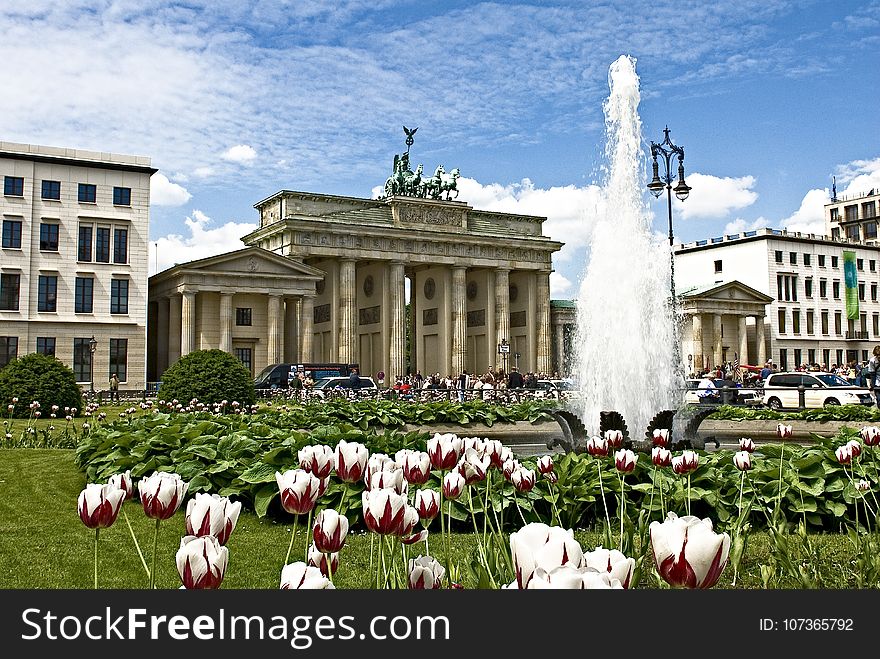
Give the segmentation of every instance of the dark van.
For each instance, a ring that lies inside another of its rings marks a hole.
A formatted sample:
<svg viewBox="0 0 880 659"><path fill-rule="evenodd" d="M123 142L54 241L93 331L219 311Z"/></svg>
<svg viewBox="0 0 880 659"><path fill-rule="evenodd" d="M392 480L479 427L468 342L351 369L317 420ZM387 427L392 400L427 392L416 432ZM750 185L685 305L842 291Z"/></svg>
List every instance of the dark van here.
<svg viewBox="0 0 880 659"><path fill-rule="evenodd" d="M292 379L302 372L316 381L320 378L349 376L352 368L357 368L359 364L331 363L306 363L302 364L290 363L279 363L266 366L256 377L254 384L256 389L287 389Z"/></svg>

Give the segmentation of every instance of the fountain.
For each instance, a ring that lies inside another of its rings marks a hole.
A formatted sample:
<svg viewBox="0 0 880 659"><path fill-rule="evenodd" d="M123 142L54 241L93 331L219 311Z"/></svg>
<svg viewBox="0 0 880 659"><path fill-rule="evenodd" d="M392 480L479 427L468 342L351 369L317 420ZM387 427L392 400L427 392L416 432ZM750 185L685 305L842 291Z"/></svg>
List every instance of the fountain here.
<svg viewBox="0 0 880 659"><path fill-rule="evenodd" d="M668 245L652 234L648 209L644 202L643 145L638 107L640 96L634 58L623 55L609 67L610 94L603 106L606 124L604 207L598 209L590 243L590 256L581 281L577 306L577 331L575 345L575 374L584 397L573 402L572 410L583 420L586 432L595 435L599 430L601 412L611 410L618 412L637 438L660 411L678 409L681 405L684 371L678 347L677 321L670 312L669 299L670 258Z"/></svg>

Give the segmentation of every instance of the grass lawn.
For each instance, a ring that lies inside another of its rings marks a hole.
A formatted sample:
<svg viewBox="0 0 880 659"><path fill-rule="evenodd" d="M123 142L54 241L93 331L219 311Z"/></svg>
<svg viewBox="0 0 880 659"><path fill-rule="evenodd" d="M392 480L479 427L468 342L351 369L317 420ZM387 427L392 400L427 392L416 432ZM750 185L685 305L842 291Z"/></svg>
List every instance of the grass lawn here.
<svg viewBox="0 0 880 659"><path fill-rule="evenodd" d="M86 484L84 475L73 465L73 450L58 449L0 449L0 516L4 527L0 536L0 589L40 589L93 588L93 532L84 526L77 515L77 497ZM230 559L223 587L276 589L289 541L293 518L280 519L262 518L244 511L228 543ZM113 526L100 532L99 588L147 588L148 582L122 514ZM340 555L340 569L334 580L337 588L368 588L370 576L370 536L353 531ZM184 528L183 506L176 516L160 524L157 566L157 587L167 589L181 586L174 560ZM823 574L841 574L834 567L853 560L853 549L844 534L812 535L818 553L803 557L803 561L823 561ZM736 588L761 588L760 567L770 560L771 544L766 533L752 533L741 567ZM146 518L139 503L129 501L124 507L149 565L151 558L155 521ZM473 552L476 545L472 534L454 534L451 553L459 563ZM438 520L431 525L431 554L442 562L444 558ZM303 560L306 535L302 519L290 561ZM586 552L599 545L599 534L580 530L575 534ZM733 573L728 565L717 587L730 587ZM644 576L640 588L657 587L652 574ZM828 582L820 584L826 588L851 588L853 584ZM412 556L425 552L423 544L407 548ZM464 586L473 586L465 570Z"/></svg>

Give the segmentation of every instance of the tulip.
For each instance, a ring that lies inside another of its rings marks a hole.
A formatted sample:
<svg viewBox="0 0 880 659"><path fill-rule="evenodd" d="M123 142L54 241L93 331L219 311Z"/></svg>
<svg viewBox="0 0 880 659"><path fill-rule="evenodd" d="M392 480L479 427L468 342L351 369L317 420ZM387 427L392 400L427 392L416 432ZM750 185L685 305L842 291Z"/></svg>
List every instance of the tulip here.
<svg viewBox="0 0 880 659"><path fill-rule="evenodd" d="M880 442L880 428L873 426L865 426L860 431L860 435L866 446L877 446Z"/></svg>
<svg viewBox="0 0 880 659"><path fill-rule="evenodd" d="M513 457L513 453L511 448L507 446L503 446L501 450L499 459L500 459L502 467L507 462L514 459Z"/></svg>
<svg viewBox="0 0 880 659"><path fill-rule="evenodd" d="M604 433L604 437L608 445L609 449L616 449L621 447L624 439L623 432L619 430L608 430Z"/></svg>
<svg viewBox="0 0 880 659"><path fill-rule="evenodd" d="M587 442L586 449L589 454L594 457L604 457L608 455L609 451L609 446L607 441L603 437L593 436Z"/></svg>
<svg viewBox="0 0 880 659"><path fill-rule="evenodd" d="M492 465L500 469L503 464L502 456L504 447L501 441L497 440L487 440L484 445L484 455L488 456Z"/></svg>
<svg viewBox="0 0 880 659"><path fill-rule="evenodd" d="M236 525L242 506L241 502L231 502L228 498L213 494L197 493L194 498L189 501L186 510L185 526L187 534L198 537L209 535L215 536L221 545L225 546Z"/></svg>
<svg viewBox="0 0 880 659"><path fill-rule="evenodd" d="M126 472L112 476L108 479L108 484L121 490L125 493L124 501L131 499L133 492L133 482L130 474L130 470L127 470Z"/></svg>
<svg viewBox="0 0 880 659"><path fill-rule="evenodd" d="M862 492L866 492L871 489L869 481L864 479L860 479L856 484L856 490Z"/></svg>
<svg viewBox="0 0 880 659"><path fill-rule="evenodd" d="M400 526L396 534L397 535L404 538L410 536L420 519L417 509L407 503L404 508L404 515Z"/></svg>
<svg viewBox="0 0 880 659"><path fill-rule="evenodd" d="M672 454L668 449L660 446L654 446L652 449L652 463L657 466L664 467L670 466L672 461Z"/></svg>
<svg viewBox="0 0 880 659"><path fill-rule="evenodd" d="M594 569L601 573L606 573L611 577L619 581L622 588L626 589L630 587L635 568L635 559L626 557L622 552L615 549L608 550L599 546L595 550L583 553L583 567Z"/></svg>
<svg viewBox="0 0 880 659"><path fill-rule="evenodd" d="M340 552L345 543L349 528L348 518L339 514L336 510L325 508L316 517L312 533L314 544L320 552L327 554Z"/></svg>
<svg viewBox="0 0 880 659"><path fill-rule="evenodd" d="M519 492L526 493L532 490L534 487L536 479L535 471L523 468L521 468L513 472L510 479L515 489Z"/></svg>
<svg viewBox="0 0 880 659"><path fill-rule="evenodd" d="M548 455L544 455L538 459L537 463L537 467L538 471L542 474L546 474L551 472L554 470L554 466L552 456Z"/></svg>
<svg viewBox="0 0 880 659"><path fill-rule="evenodd" d="M328 477L334 468L335 464L335 459L334 452L329 446L323 445L311 445L303 448L298 451L298 455L300 468L310 473L319 479L323 479Z"/></svg>
<svg viewBox="0 0 880 659"><path fill-rule="evenodd" d="M848 443L838 448L835 453L838 460L840 464L847 465L851 463L853 455L852 448Z"/></svg>
<svg viewBox="0 0 880 659"><path fill-rule="evenodd" d="M408 563L408 570L409 576L408 581L409 589L440 589L446 572L445 568L435 559L429 556L423 556L419 555L416 559L410 559Z"/></svg>
<svg viewBox="0 0 880 659"><path fill-rule="evenodd" d="M463 492L466 484L464 477L456 471L452 471L444 476L443 483L443 497L448 500L457 500Z"/></svg>
<svg viewBox="0 0 880 659"><path fill-rule="evenodd" d="M364 474L364 482L369 486L373 474L384 471L395 471L400 469L394 459L385 454L377 453L370 456Z"/></svg>
<svg viewBox="0 0 880 659"><path fill-rule="evenodd" d="M618 471L622 473L631 473L634 471L638 457L636 456L634 452L628 449L621 449L615 453L615 465Z"/></svg>
<svg viewBox="0 0 880 659"><path fill-rule="evenodd" d="M751 455L748 451L741 451L736 453L733 458L733 462L737 469L741 471L747 471L752 468Z"/></svg>
<svg viewBox="0 0 880 659"><path fill-rule="evenodd" d="M567 565L555 568L549 572L542 568L536 570L527 588L532 589L607 589L612 588L619 589L623 588L620 581L606 573L600 572L590 568L577 568ZM510 586L515 587L516 581Z"/></svg>
<svg viewBox="0 0 880 659"><path fill-rule="evenodd" d="M343 482L350 483L356 482L362 479L365 472L369 457L369 452L366 447L362 444L354 442L349 443L344 440L340 440L335 449L335 457L336 473Z"/></svg>
<svg viewBox="0 0 880 659"><path fill-rule="evenodd" d="M78 497L78 513L84 525L88 528L93 529L108 528L115 522L125 498L125 492L112 485L88 484Z"/></svg>
<svg viewBox="0 0 880 659"><path fill-rule="evenodd" d="M679 456L672 457L672 467L674 472L678 474L686 474L697 469L699 465L699 457L694 451L686 450Z"/></svg>
<svg viewBox="0 0 880 659"><path fill-rule="evenodd" d="M167 472L154 472L152 476L140 480L138 484L139 495L145 514L150 518L159 520L168 519L174 515L182 503L188 487L188 483L183 481L178 474Z"/></svg>
<svg viewBox="0 0 880 659"><path fill-rule="evenodd" d="M283 473L276 471L276 480L281 496L282 507L289 513L297 515L311 512L316 504L320 482L318 478L302 469L288 470Z"/></svg>
<svg viewBox="0 0 880 659"><path fill-rule="evenodd" d="M859 457L861 453L861 445L858 440L852 439L847 444L850 448L853 458Z"/></svg>
<svg viewBox="0 0 880 659"><path fill-rule="evenodd" d="M536 569L542 568L548 572L563 565L580 566L583 558L583 552L578 542L574 539L573 532L559 527L552 527L542 523L529 523L510 535L509 541L518 585L520 589L526 589Z"/></svg>
<svg viewBox="0 0 880 659"><path fill-rule="evenodd" d="M319 484L316 499L321 499L326 491L330 483L330 476L319 480Z"/></svg>
<svg viewBox="0 0 880 659"><path fill-rule="evenodd" d="M730 538L728 533L718 534L713 531L711 519L702 519L692 516L679 517L671 511L664 522L653 521L650 526L650 538L655 565L662 578L669 584L675 587L696 588L709 588L715 585L727 563L730 546Z"/></svg>
<svg viewBox="0 0 880 659"><path fill-rule="evenodd" d="M420 489L415 492L415 507L418 512L420 519L424 521L434 519L440 511L440 493L433 490Z"/></svg>
<svg viewBox="0 0 880 659"><path fill-rule="evenodd" d="M219 588L225 574L228 562L228 548L222 546L216 537L210 535L199 537L188 535L182 538L179 550L176 555L177 568L183 584L186 589L215 589Z"/></svg>
<svg viewBox="0 0 880 659"><path fill-rule="evenodd" d="M784 439L792 437L792 425L786 425L779 423L781 424L777 424L777 436L782 439Z"/></svg>
<svg viewBox="0 0 880 659"><path fill-rule="evenodd" d="M457 466L458 471L464 478L467 485L484 480L491 462L489 457L485 455L481 455L475 448L467 448Z"/></svg>
<svg viewBox="0 0 880 659"><path fill-rule="evenodd" d="M423 529L417 533L411 535L405 536L400 537L402 544L408 545L412 545L421 542L426 541L426 540L430 532L426 529Z"/></svg>
<svg viewBox="0 0 880 659"><path fill-rule="evenodd" d="M654 429L652 436L652 445L656 447L657 446L665 448L669 445L669 429Z"/></svg>
<svg viewBox="0 0 880 659"><path fill-rule="evenodd" d="M430 457L431 463L434 469L449 470L455 467L463 451L462 440L452 433L443 434L435 433L434 437L428 440L427 447L427 451Z"/></svg>
<svg viewBox="0 0 880 659"><path fill-rule="evenodd" d="M399 494L406 494L408 491L408 484L406 480L402 469L396 468L392 471L377 471L372 474L367 485L369 490L388 488L392 489Z"/></svg>
<svg viewBox="0 0 880 659"><path fill-rule="evenodd" d="M583 589L623 589L627 588L621 581L610 574L606 572L597 571L586 569L583 576Z"/></svg>
<svg viewBox="0 0 880 659"><path fill-rule="evenodd" d="M486 452L486 440L476 437L464 437L462 440L462 452L466 452L469 448L475 450L481 458Z"/></svg>
<svg viewBox="0 0 880 659"><path fill-rule="evenodd" d="M331 568L334 575L338 572L339 560L339 553L323 553L317 549L316 545L312 543L309 548L308 553L308 565L319 569L321 574L329 578L331 577Z"/></svg>
<svg viewBox="0 0 880 659"><path fill-rule="evenodd" d="M390 489L380 489L378 490L364 490L362 494L362 502L364 521L369 530L382 535L398 535L406 513L407 501L405 496L398 494Z"/></svg>
<svg viewBox="0 0 880 659"><path fill-rule="evenodd" d="M306 564L304 561L285 565L281 573L280 589L286 590L291 589L336 589L329 579L322 574L320 569Z"/></svg>
<svg viewBox="0 0 880 659"><path fill-rule="evenodd" d="M402 466L404 478L411 484L416 485L421 485L425 483L429 480L431 473L431 463L429 455L425 452L416 451L412 451L404 457Z"/></svg>
<svg viewBox="0 0 880 659"><path fill-rule="evenodd" d="M755 450L755 444L751 438L741 438L739 441L739 447L741 451L745 451L750 453Z"/></svg>
<svg viewBox="0 0 880 659"><path fill-rule="evenodd" d="M505 479L509 481L512 473L521 467L520 463L516 459L511 458L503 463L502 468L502 472Z"/></svg>

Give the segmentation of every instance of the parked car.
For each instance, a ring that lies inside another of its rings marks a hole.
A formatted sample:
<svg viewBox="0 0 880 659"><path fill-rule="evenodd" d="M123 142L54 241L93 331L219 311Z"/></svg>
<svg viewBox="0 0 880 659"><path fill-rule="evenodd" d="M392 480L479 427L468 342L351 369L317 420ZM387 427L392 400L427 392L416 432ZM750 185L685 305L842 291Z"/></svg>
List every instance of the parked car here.
<svg viewBox="0 0 880 659"><path fill-rule="evenodd" d="M351 390L351 385L349 377L325 377L317 380L311 388L312 393L316 396L321 398L325 397L327 391L336 390ZM359 376L360 386L357 393L360 395L366 394L374 397L378 393L378 388L372 377Z"/></svg>
<svg viewBox="0 0 880 659"><path fill-rule="evenodd" d="M711 379L715 388L699 388L700 383L703 382L703 378L693 378L686 381L687 390L684 399L685 404L722 404L722 390L725 381L721 379ZM761 394L753 389L736 387L734 392L728 393L730 404L759 405L763 403Z"/></svg>
<svg viewBox="0 0 880 659"><path fill-rule="evenodd" d="M831 405L874 405L875 399L871 392L865 388L853 385L847 380L835 374L824 372L786 372L770 374L765 381L763 403L774 410L799 408L799 386L803 386L805 390L804 395L806 408L819 408Z"/></svg>

